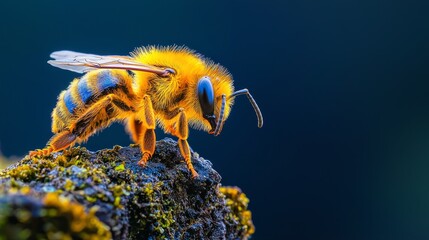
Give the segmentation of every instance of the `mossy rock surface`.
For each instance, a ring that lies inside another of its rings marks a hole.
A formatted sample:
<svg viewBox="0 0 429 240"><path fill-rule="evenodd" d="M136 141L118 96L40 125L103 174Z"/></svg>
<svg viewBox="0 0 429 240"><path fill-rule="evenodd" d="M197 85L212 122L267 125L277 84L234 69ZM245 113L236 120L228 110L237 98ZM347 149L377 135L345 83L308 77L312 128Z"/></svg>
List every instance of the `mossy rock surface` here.
<svg viewBox="0 0 429 240"><path fill-rule="evenodd" d="M219 239L247 239L254 231L250 212L247 208L248 198L237 188L221 187L221 177L212 167L210 162L193 153L192 162L200 176L194 180L182 159L176 142L170 139L165 139L157 142L156 152L145 168L136 165L141 156L138 146L121 147L95 152L88 151L84 148L74 148L42 158L26 158L0 172L0 239Z"/></svg>

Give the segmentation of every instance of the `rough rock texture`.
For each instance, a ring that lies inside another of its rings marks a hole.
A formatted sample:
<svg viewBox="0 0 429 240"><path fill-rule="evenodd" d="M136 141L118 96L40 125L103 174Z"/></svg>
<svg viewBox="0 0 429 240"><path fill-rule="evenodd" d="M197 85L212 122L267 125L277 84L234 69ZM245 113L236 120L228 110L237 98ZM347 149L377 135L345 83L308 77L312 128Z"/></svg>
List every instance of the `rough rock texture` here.
<svg viewBox="0 0 429 240"><path fill-rule="evenodd" d="M76 148L41 158L26 158L0 172L0 239L168 239L246 239L254 232L250 211L247 210L248 198L236 187L220 187L221 176L212 168L211 163L194 153L192 159L195 168L199 175L198 179L192 179L188 170L180 155L176 142L170 139L165 139L157 142L157 151L144 169L136 164L141 156L139 148L135 146L127 147L116 147L111 150L102 150L94 153L82 148Z"/></svg>

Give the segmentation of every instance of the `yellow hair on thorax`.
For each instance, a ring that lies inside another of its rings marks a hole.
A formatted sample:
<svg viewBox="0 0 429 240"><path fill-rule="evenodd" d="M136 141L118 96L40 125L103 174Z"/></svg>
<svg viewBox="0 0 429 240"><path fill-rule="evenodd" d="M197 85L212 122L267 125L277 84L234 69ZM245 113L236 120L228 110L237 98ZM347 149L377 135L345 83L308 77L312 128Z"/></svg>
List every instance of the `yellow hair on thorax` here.
<svg viewBox="0 0 429 240"><path fill-rule="evenodd" d="M186 96L180 103L180 107L184 108L190 124L193 128L208 130L210 126L207 121L203 118L197 95L197 85L199 80L204 76L210 77L213 87L215 95L215 116L219 115L222 93L227 96L231 95L234 90L232 83L232 77L225 68L209 60L189 49L185 47L172 46L166 47L151 47L139 48L131 55L138 61L145 64L163 68L170 68L174 69L176 73L170 78L164 78L158 77L152 73L142 72L136 72L134 88L137 95L142 96L150 92L151 88L155 88L156 92L151 97L155 108L162 109L167 109L178 104L173 96L182 93ZM225 120L228 118L233 100L228 100L225 110ZM169 125L169 120L159 119L161 126Z"/></svg>

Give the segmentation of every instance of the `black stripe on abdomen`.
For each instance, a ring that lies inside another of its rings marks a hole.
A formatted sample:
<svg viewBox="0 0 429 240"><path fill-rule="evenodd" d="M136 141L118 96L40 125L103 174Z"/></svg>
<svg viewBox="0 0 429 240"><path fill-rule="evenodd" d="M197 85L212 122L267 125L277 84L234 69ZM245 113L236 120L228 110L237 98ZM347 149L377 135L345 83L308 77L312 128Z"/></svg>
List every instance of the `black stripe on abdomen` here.
<svg viewBox="0 0 429 240"><path fill-rule="evenodd" d="M89 88L88 82L86 77L84 77L80 79L80 80L77 87L78 87L78 92L84 104L88 104L89 101L93 98L94 94L94 93L90 87Z"/></svg>

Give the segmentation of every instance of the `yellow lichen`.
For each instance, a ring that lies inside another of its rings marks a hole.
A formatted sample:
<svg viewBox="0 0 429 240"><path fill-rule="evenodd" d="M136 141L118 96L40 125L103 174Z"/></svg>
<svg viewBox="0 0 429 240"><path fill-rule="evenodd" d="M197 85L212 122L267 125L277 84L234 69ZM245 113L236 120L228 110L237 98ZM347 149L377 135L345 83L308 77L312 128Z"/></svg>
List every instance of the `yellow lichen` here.
<svg viewBox="0 0 429 240"><path fill-rule="evenodd" d="M36 178L37 177L37 173L30 165L26 164L19 166L10 170L7 175L10 177L17 179L19 179L25 181L30 181Z"/></svg>
<svg viewBox="0 0 429 240"><path fill-rule="evenodd" d="M252 219L251 211L247 209L249 200L243 192L237 187L220 187L219 190L226 198L226 204L232 211L232 217L241 224L245 232L245 237L247 238L255 232L255 228L253 224Z"/></svg>
<svg viewBox="0 0 429 240"><path fill-rule="evenodd" d="M46 209L45 213L45 217L52 217L63 216L71 221L70 224L70 237L74 236L78 236L83 239L111 239L111 234L108 227L98 219L95 215L95 209L91 209L87 214L84 207L78 203L72 202L68 199L60 196L56 193L48 193L43 200L43 203Z"/></svg>
<svg viewBox="0 0 429 240"><path fill-rule="evenodd" d="M32 189L28 186L24 186L20 189L20 193L26 195L24 194L29 194L31 190Z"/></svg>
<svg viewBox="0 0 429 240"><path fill-rule="evenodd" d="M74 190L75 187L73 181L69 179L66 179L66 181L64 185L65 190L70 191Z"/></svg>

